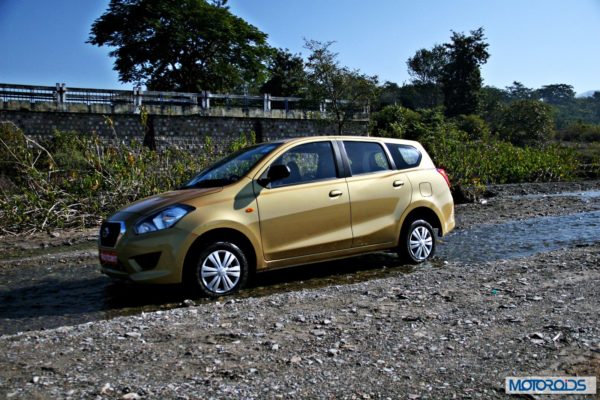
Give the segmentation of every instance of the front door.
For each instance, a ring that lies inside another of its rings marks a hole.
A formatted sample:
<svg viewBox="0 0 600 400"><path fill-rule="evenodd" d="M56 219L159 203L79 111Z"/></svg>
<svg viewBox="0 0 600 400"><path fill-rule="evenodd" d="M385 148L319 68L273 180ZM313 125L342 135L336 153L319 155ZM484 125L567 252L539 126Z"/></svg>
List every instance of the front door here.
<svg viewBox="0 0 600 400"><path fill-rule="evenodd" d="M264 256L268 261L307 256L351 248L352 236L348 190L345 178L339 178L331 141L320 141L292 147L270 165L283 164L290 169L290 177L272 183L265 188L254 182L257 199Z"/></svg>

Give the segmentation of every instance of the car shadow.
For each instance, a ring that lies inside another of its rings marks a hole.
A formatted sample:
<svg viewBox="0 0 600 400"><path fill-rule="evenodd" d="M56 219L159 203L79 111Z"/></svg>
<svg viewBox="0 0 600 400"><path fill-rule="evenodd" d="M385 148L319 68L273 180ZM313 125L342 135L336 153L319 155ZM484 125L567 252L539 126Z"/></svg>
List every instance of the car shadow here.
<svg viewBox="0 0 600 400"><path fill-rule="evenodd" d="M63 277L56 273L49 277L42 277L27 285L10 288L10 284L2 286L9 289L0 291L0 335L35 329L46 329L67 325L73 325L90 321L178 307L183 305L184 300L191 299L196 304L213 302L215 299L201 298L188 290L182 285L143 285L124 282L116 282L101 274L98 269L88 266L80 270L79 276L74 277L72 270ZM260 297L284 292L318 288L333 285L356 283L393 275L409 273L413 271L413 266L403 264L395 254L382 252L334 261L258 273L251 279L246 288L230 298Z"/></svg>

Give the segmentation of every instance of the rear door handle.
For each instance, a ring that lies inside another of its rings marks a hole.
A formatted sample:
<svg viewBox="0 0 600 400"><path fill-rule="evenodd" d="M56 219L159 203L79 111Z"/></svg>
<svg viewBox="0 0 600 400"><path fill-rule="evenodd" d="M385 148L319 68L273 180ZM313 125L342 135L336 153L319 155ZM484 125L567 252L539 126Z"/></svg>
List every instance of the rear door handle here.
<svg viewBox="0 0 600 400"><path fill-rule="evenodd" d="M333 190L329 192L329 197L333 198L338 197L340 197L343 193L342 191L338 190Z"/></svg>
<svg viewBox="0 0 600 400"><path fill-rule="evenodd" d="M393 186L396 187L402 187L404 185L404 181L400 180L396 180L393 182Z"/></svg>

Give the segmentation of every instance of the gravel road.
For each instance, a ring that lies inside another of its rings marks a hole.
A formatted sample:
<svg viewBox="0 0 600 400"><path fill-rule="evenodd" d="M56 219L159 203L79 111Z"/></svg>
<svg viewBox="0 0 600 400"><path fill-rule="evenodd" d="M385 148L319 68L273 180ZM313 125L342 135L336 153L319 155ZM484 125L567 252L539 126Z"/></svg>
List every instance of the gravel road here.
<svg viewBox="0 0 600 400"><path fill-rule="evenodd" d="M600 243L588 246L569 248L525 258L475 263L454 261L426 263L411 270L357 283L296 290L254 298L227 298L199 304L187 300L186 307L45 330L0 336L0 397L24 399L81 399L328 398L371 399L508 398L503 389L505 376L534 375L579 375L600 377ZM556 193L600 190L598 181L575 184L509 185L491 188L487 201L457 207L459 229L485 222L492 223L549 215L560 215L600 209L599 199L580 195L552 196ZM58 238L38 236L35 240L49 240L49 246L59 246L61 240L78 240L90 233L61 233ZM0 249L14 259L22 246L15 238L1 238ZM3 263L1 268L15 268L13 261Z"/></svg>

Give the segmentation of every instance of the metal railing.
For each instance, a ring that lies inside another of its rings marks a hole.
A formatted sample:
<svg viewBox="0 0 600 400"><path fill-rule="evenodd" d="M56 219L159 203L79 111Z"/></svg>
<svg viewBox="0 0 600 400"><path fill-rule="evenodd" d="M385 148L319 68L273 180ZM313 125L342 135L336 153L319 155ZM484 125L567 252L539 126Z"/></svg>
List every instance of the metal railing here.
<svg viewBox="0 0 600 400"><path fill-rule="evenodd" d="M58 110L67 110L69 105L81 104L90 107L95 105L107 107L114 111L116 106L138 114L143 106L154 107L183 107L193 113L214 108L252 110L261 110L267 113L277 109L286 113L297 110L326 112L329 101L310 101L297 97L279 97L268 94L261 95L235 94L222 94L205 91L198 93L170 92L162 91L143 91L139 86L131 90L114 90L67 87L64 83L53 86L37 86L0 83L0 103L9 104L11 102L28 103L34 106L44 104L51 104ZM362 114L368 115L369 109L365 107Z"/></svg>

